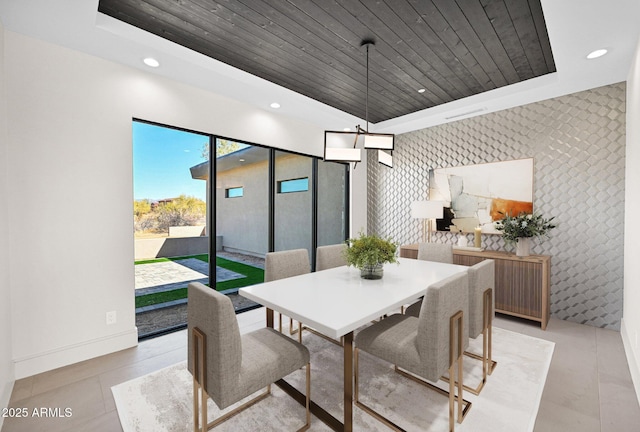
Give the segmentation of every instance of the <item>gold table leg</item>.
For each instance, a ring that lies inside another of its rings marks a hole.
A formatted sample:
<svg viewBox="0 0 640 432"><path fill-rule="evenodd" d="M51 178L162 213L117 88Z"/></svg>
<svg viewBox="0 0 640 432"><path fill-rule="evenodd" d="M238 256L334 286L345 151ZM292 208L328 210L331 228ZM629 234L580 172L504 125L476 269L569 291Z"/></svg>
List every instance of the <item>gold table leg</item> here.
<svg viewBox="0 0 640 432"><path fill-rule="evenodd" d="M333 430L337 432L347 431L352 432L352 409L351 400L344 406L348 408L349 428L347 428L338 420L312 400L309 403L310 412L314 414L317 418L327 425ZM279 379L275 384L304 407L306 404L306 398L304 394L283 379ZM274 310L266 307L266 323L267 327L274 328ZM349 351L352 351L353 333L349 333L350 337ZM352 381L350 378L351 386L344 386L349 388L349 396L351 398L353 386ZM353 357L349 356L349 364L352 372L351 359ZM345 420L347 417L347 409L345 409ZM345 401L347 394L345 390ZM348 350L345 347L345 352ZM348 368L345 365L345 370ZM352 378L352 373L349 374Z"/></svg>
<svg viewBox="0 0 640 432"><path fill-rule="evenodd" d="M345 432L353 432L353 336L353 332L349 332L344 337L344 419L343 423Z"/></svg>

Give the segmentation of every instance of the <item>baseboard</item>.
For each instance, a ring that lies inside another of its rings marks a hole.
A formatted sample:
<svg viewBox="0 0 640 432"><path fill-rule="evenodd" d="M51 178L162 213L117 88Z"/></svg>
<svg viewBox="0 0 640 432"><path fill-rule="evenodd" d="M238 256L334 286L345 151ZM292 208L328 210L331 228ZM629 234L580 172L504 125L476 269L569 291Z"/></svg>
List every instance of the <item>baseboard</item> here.
<svg viewBox="0 0 640 432"><path fill-rule="evenodd" d="M635 392L640 405L640 359L635 359L633 348L632 350L633 345L626 328L624 317L621 321L621 336L626 356L628 363L633 384L634 384Z"/></svg>
<svg viewBox="0 0 640 432"><path fill-rule="evenodd" d="M138 342L138 334L137 329L135 326L133 329L123 332L64 347L33 355L20 358L14 360L15 370L15 378L20 379L68 365L136 346Z"/></svg>

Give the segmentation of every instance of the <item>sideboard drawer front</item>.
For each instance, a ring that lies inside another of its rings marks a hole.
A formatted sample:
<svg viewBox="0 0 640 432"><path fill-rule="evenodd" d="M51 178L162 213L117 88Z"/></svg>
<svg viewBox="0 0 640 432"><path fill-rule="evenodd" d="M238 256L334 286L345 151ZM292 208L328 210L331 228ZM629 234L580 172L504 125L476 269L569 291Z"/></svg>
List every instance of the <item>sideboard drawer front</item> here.
<svg viewBox="0 0 640 432"><path fill-rule="evenodd" d="M500 289L496 288L495 299L495 307L499 310L536 318L542 318L542 288L543 284L542 277L542 266L538 263L500 260L496 260L496 287L500 287Z"/></svg>

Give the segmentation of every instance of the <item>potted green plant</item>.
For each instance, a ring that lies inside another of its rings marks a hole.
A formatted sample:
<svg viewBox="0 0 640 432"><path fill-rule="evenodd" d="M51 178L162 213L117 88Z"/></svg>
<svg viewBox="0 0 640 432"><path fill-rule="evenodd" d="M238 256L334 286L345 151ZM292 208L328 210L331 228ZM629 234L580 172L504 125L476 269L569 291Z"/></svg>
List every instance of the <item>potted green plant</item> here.
<svg viewBox="0 0 640 432"><path fill-rule="evenodd" d="M516 248L516 256L528 256L530 253L530 240L533 238L549 237L549 231L557 226L553 222L554 217L547 219L543 218L540 214L533 213L533 214L521 213L517 216L505 215L503 219L495 222L495 228L502 233L507 244L517 243Z"/></svg>
<svg viewBox="0 0 640 432"><path fill-rule="evenodd" d="M358 238L351 238L346 241L347 247L344 253L348 266L353 266L361 270L361 278L370 279L378 279L382 278L383 272L383 265L386 263L397 263L396 253L398 245L389 238L384 239L376 235L366 235L361 232Z"/></svg>

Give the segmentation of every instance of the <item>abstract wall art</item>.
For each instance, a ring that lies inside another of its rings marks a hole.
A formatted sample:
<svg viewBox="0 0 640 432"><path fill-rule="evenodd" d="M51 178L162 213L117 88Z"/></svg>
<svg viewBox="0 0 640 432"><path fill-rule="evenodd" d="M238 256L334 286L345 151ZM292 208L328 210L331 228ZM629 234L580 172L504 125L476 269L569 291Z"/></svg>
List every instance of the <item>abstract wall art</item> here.
<svg viewBox="0 0 640 432"><path fill-rule="evenodd" d="M494 222L503 218L505 214L517 215L522 212L533 213L533 158L480 164L467 166L432 169L429 172L429 200L444 201L444 218L436 221L437 231L472 232L480 225L482 233L501 234L494 228Z"/></svg>

